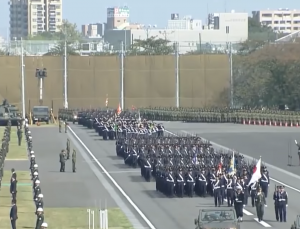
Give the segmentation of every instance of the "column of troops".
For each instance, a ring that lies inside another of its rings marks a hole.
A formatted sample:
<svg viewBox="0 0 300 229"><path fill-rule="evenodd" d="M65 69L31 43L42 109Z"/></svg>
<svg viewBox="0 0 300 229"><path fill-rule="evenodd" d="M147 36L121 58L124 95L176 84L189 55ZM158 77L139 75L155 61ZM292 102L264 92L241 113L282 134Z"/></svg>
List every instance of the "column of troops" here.
<svg viewBox="0 0 300 229"><path fill-rule="evenodd" d="M213 147L211 143L201 139L201 137L187 136L178 136L165 130L162 124L155 123L145 118L142 119L140 113L127 111L117 115L115 110L101 110L92 109L76 111L76 120L79 124L95 130L104 140L116 140L116 155L123 159L124 163L133 168L140 168L142 177L148 182L155 181L155 186L156 190L170 197L213 197L215 206L218 207L226 203L229 207L234 206L239 220L242 221L243 213L243 207L249 205L256 208L259 221L263 220L264 210L264 206L267 206L266 200L269 192L269 173L266 167L262 165L261 172L262 170L261 179L252 183L250 182L256 163L255 159L250 162L245 160L243 156L238 152L218 150ZM288 198L283 186L276 186L273 196L275 204L275 216L278 221L282 222L286 222L286 207L288 203ZM74 110L68 113L74 114ZM60 114L63 115L63 109Z"/></svg>
<svg viewBox="0 0 300 229"><path fill-rule="evenodd" d="M11 121L8 121L8 123L4 130L0 151L0 190L1 188L2 179L4 175L4 165L5 159L9 151L9 146L11 131Z"/></svg>
<svg viewBox="0 0 300 229"><path fill-rule="evenodd" d="M28 125L28 121L26 118L25 123L24 130L27 144L27 148L29 161L29 167L32 183L33 199L36 209L35 213L37 218L36 220L36 224L35 229L41 229L48 228L48 224L44 221L44 200L43 202L44 195L42 194L40 177L39 176L39 169L36 158L35 153L33 150L33 140L31 132Z"/></svg>
<svg viewBox="0 0 300 229"><path fill-rule="evenodd" d="M281 110L259 109L252 109L248 108L238 109L218 108L210 109L183 108L146 108L141 110L141 115L146 118L151 120L166 121L175 121L192 122L215 123L229 123L257 125L297 126L300 125L300 112L298 111Z"/></svg>

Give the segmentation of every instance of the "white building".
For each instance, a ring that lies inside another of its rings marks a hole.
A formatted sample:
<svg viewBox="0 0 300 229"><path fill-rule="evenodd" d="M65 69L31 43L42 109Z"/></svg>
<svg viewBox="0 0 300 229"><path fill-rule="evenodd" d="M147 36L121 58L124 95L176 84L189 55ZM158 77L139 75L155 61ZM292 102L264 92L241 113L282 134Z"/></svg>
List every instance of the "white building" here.
<svg viewBox="0 0 300 229"><path fill-rule="evenodd" d="M264 25L270 26L273 30L278 32L285 33L291 33L296 32L300 30L300 10L291 10L287 8L280 8L276 10L270 10L270 9L258 11L253 11L252 13L254 18L258 21Z"/></svg>
<svg viewBox="0 0 300 229"><path fill-rule="evenodd" d="M46 32L44 31L53 32L59 32L59 27L62 23L62 0L9 0L10 10L10 36L11 40L15 38L19 39L22 37L26 37L29 35L35 35L41 32Z"/></svg>
<svg viewBox="0 0 300 229"><path fill-rule="evenodd" d="M167 28L171 30L202 30L202 21L198 19L193 19L192 16L186 16L181 19L179 19L179 14L171 14L171 20L168 20L168 23Z"/></svg>
<svg viewBox="0 0 300 229"><path fill-rule="evenodd" d="M203 26L201 20L195 20L191 21L191 18L187 20L169 20L167 29L159 29L151 27L142 27L138 29L124 30L106 30L104 36L105 41L111 44L115 50L120 50L121 41L126 44L126 47L130 47L134 42L134 40L139 39L143 40L149 37L154 37L168 40L172 43L177 41L179 44L179 53L185 53L199 49L200 45L209 44L224 46L230 42L237 43L244 41L248 39L248 13L236 13L232 12L230 13L224 13L214 14L214 25L212 29L207 26ZM202 27L198 27L200 23Z"/></svg>

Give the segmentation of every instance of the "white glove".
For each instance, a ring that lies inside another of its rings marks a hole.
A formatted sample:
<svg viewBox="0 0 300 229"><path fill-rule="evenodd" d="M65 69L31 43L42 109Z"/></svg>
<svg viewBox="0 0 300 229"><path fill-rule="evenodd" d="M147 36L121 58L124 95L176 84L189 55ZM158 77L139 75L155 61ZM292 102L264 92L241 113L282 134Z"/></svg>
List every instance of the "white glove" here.
<svg viewBox="0 0 300 229"><path fill-rule="evenodd" d="M288 207L288 205L285 206Z"/></svg>

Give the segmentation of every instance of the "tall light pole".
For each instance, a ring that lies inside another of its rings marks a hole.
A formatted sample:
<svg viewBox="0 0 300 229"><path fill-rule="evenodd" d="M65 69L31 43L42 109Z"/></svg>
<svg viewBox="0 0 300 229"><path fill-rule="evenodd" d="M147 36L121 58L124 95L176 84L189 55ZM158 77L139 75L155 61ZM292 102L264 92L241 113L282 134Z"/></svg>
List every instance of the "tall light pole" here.
<svg viewBox="0 0 300 229"><path fill-rule="evenodd" d="M67 42L65 39L64 48L64 108L67 109L68 109L68 98L67 94L68 96L67 81Z"/></svg>
<svg viewBox="0 0 300 229"><path fill-rule="evenodd" d="M229 53L230 69L230 102L231 108L234 108L234 103L233 96L234 92L233 79L233 69L232 65L233 67L232 62L233 62L232 58L233 60L232 55L232 44L230 41Z"/></svg>
<svg viewBox="0 0 300 229"><path fill-rule="evenodd" d="M152 29L154 29L158 27L155 25L150 25L150 24L146 26L144 25L140 28L144 29L146 32L146 37L148 40L150 31Z"/></svg>
<svg viewBox="0 0 300 229"><path fill-rule="evenodd" d="M124 55L125 57L124 49L124 45L123 41L121 41L121 45L120 60L121 64L120 75L120 105L122 110L124 110Z"/></svg>
<svg viewBox="0 0 300 229"><path fill-rule="evenodd" d="M179 108L180 106L180 101L179 97L180 99L179 84L179 43L177 42L175 42L175 58L176 70L175 68L176 76L176 107Z"/></svg>
<svg viewBox="0 0 300 229"><path fill-rule="evenodd" d="M22 102L22 116L24 120L25 118L25 81L24 66L25 68L24 62L24 58L23 41L21 37L21 86Z"/></svg>

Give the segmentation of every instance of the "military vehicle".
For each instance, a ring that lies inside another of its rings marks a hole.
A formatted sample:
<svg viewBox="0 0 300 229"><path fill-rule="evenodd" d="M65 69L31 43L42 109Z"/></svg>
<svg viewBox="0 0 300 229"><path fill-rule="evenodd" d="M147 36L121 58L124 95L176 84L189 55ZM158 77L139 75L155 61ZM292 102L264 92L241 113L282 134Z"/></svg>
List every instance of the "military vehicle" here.
<svg viewBox="0 0 300 229"><path fill-rule="evenodd" d="M195 221L196 229L208 229L215 228L230 229L234 228L235 229L240 229L240 224L236 216L235 210L232 208L221 209L219 208L211 208L207 209L201 209L200 208L198 217Z"/></svg>
<svg viewBox="0 0 300 229"><path fill-rule="evenodd" d="M49 118L50 114L50 110L48 106L34 106L32 110L32 120L34 125L37 122L47 122L45 123L49 124L50 116Z"/></svg>
<svg viewBox="0 0 300 229"><path fill-rule="evenodd" d="M21 116L20 116L18 108L14 105L9 104L7 100L5 98L0 106L0 126L6 126L8 122L10 119L13 126L17 126L19 124L17 123L21 121Z"/></svg>

